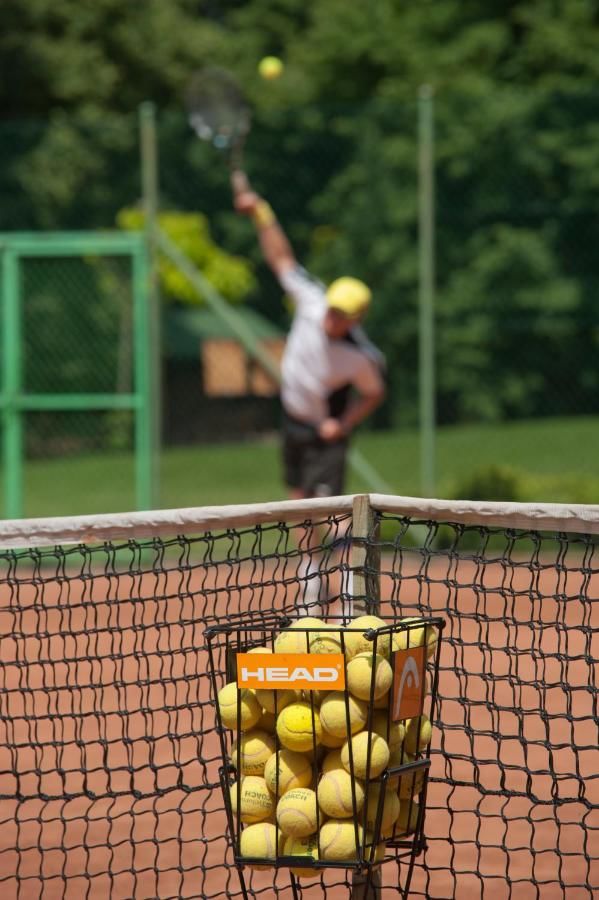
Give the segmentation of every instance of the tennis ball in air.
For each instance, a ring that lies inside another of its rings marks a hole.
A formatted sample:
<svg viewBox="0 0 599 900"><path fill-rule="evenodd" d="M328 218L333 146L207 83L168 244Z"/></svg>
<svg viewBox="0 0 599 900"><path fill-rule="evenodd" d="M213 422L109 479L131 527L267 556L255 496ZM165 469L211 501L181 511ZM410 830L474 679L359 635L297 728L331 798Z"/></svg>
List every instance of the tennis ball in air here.
<svg viewBox="0 0 599 900"><path fill-rule="evenodd" d="M354 656L347 665L347 680L349 691L356 697L365 701L370 701L372 689L374 701L380 699L387 695L391 686L393 678L393 672L388 660L378 654L374 655L370 652L361 652Z"/></svg>
<svg viewBox="0 0 599 900"><path fill-rule="evenodd" d="M272 755L266 763L264 770L264 777L269 790L276 795L278 785L278 795L281 796L291 790L297 788L308 787L312 780L312 764L306 755L286 749L282 749Z"/></svg>
<svg viewBox="0 0 599 900"><path fill-rule="evenodd" d="M356 859L358 845L362 842L363 831L362 827L353 822L346 819L330 819L321 827L319 836L321 855L322 859L351 861Z"/></svg>
<svg viewBox="0 0 599 900"><path fill-rule="evenodd" d="M399 782L399 790L398 792L400 799L407 800L421 793L424 784L425 772L424 767L399 776L395 780ZM405 753L401 764L408 764L414 761L415 758Z"/></svg>
<svg viewBox="0 0 599 900"><path fill-rule="evenodd" d="M378 777L387 766L390 756L389 748L386 742L379 734L362 731L346 742L341 749L341 759L343 767L353 776L364 780L368 777L372 779ZM367 759L370 752L370 760Z"/></svg>
<svg viewBox="0 0 599 900"><path fill-rule="evenodd" d="M393 832L393 827L399 816L400 812L400 801L398 795L392 790L386 789L380 784L372 784L369 786L368 799L366 805L366 827L367 831L374 831L377 819L379 799L382 790L383 795L381 815L380 836L384 838L389 837Z"/></svg>
<svg viewBox="0 0 599 900"><path fill-rule="evenodd" d="M271 823L262 822L250 825L242 831L240 839L240 850L241 856L262 858L266 859L275 860L277 856L277 829L275 825ZM249 867L258 870L267 870L269 866L253 865Z"/></svg>
<svg viewBox="0 0 599 900"><path fill-rule="evenodd" d="M328 734L338 738L347 738L348 734L347 719L349 715L349 733L354 734L363 728L367 720L368 708L366 703L352 695L347 695L342 691L332 691L323 698L319 712L321 725Z"/></svg>
<svg viewBox="0 0 599 900"><path fill-rule="evenodd" d="M318 785L317 794L319 806L326 815L338 819L347 818L359 813L363 806L365 796L364 787L360 781L352 778L346 770L342 768L330 770L323 774Z"/></svg>
<svg viewBox="0 0 599 900"><path fill-rule="evenodd" d="M258 729L254 729L243 734L240 739L233 742L231 749L231 760L234 766L242 773L248 775L263 775L266 761L276 752L276 742L274 736Z"/></svg>
<svg viewBox="0 0 599 900"><path fill-rule="evenodd" d="M316 792L309 788L294 788L286 793L279 801L276 810L276 818L280 829L285 835L295 837L305 837L315 833L317 829L317 799Z"/></svg>
<svg viewBox="0 0 599 900"><path fill-rule="evenodd" d="M393 650L402 650L422 646L426 640L427 658L431 657L436 649L437 641L437 630L432 626L425 627L424 621L418 617L406 617L399 620L399 624L404 624L422 622L423 624L419 627L415 627L394 633L393 638Z"/></svg>
<svg viewBox="0 0 599 900"><path fill-rule="evenodd" d="M363 652L373 653L375 649L374 642L366 638L363 633L368 630L386 627L388 623L376 616L366 615L349 621L345 635L345 649L346 659L350 660L356 655ZM390 634L385 634L377 637L376 644L376 653L388 659L390 652Z"/></svg>
<svg viewBox="0 0 599 900"><path fill-rule="evenodd" d="M404 742L405 751L414 756L418 750L422 750L427 747L431 740L432 736L432 724L425 714L415 718L406 720L406 732Z"/></svg>
<svg viewBox="0 0 599 900"><path fill-rule="evenodd" d="M230 789L230 797L234 818L239 813L241 821L248 824L258 823L266 819L272 814L274 807L273 799L268 789L264 777L247 775L241 779L241 788L239 788L239 782L235 782Z"/></svg>
<svg viewBox="0 0 599 900"><path fill-rule="evenodd" d="M272 56L267 56L260 60L258 67L258 70L261 77L266 80L276 80L282 75L284 68L283 62L278 57Z"/></svg>
<svg viewBox="0 0 599 900"><path fill-rule="evenodd" d="M232 729L237 729L238 723L238 704L240 712L240 726L242 730L249 730L256 725L262 714L262 709L253 690L242 688L238 691L236 682L229 682L218 692L218 704L222 721L225 726Z"/></svg>
<svg viewBox="0 0 599 900"><path fill-rule="evenodd" d="M314 859L318 859L318 840L316 834L304 837L287 837L284 839L283 850L284 855L312 857ZM310 868L298 868L294 867L289 869L296 877L315 877L318 873L318 869Z"/></svg>
<svg viewBox="0 0 599 900"><path fill-rule="evenodd" d="M323 622L316 618L307 616L297 620L290 626L279 633L276 638L274 645L275 653L310 653L311 645L318 636L318 631L303 631L304 628L322 628Z"/></svg>
<svg viewBox="0 0 599 900"><path fill-rule="evenodd" d="M285 748L299 752L304 752L313 749L314 744L320 743L322 731L318 710L312 708L308 702L295 702L284 708L278 716L276 728L279 739Z"/></svg>

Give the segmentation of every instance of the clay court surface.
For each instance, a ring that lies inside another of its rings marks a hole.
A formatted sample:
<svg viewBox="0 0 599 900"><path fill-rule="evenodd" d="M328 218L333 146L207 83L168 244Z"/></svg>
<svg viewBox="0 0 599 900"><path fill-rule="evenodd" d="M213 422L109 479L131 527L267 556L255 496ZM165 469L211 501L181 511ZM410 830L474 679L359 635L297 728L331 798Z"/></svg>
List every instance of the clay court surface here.
<svg viewBox="0 0 599 900"><path fill-rule="evenodd" d="M24 568L4 584L0 598L0 886L3 897L24 900L64 898L241 898L239 879L228 854L218 772L220 753L203 630L238 611L290 608L294 598L277 573L277 562L258 564L226 564L160 572L50 580L28 577ZM439 697L425 827L429 847L414 868L410 897L579 900L599 895L599 814L598 737L593 699L597 673L599 573L578 565L562 569L463 561L431 560L424 579L419 555L402 559L400 574L393 558L383 557L382 616L427 609L446 618L439 677ZM330 869L321 880L302 880L301 897L348 898L351 873ZM398 897L408 868L391 861L383 866L383 897ZM275 897L271 873L250 875L257 897ZM292 898L287 872L276 877L277 896ZM337 574L332 568L330 592L335 593Z"/></svg>

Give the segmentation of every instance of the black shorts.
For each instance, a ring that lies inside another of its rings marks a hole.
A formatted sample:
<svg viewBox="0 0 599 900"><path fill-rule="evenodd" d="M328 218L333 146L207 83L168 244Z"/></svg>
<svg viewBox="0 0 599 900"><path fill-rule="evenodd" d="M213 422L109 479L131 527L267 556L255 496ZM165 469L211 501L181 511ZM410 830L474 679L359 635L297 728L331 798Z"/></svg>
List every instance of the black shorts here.
<svg viewBox="0 0 599 900"><path fill-rule="evenodd" d="M284 413L282 430L284 475L287 485L292 488L300 488L306 497L335 496L344 494L345 473L348 442L346 438L340 441L328 442L322 440L313 426L294 419Z"/></svg>

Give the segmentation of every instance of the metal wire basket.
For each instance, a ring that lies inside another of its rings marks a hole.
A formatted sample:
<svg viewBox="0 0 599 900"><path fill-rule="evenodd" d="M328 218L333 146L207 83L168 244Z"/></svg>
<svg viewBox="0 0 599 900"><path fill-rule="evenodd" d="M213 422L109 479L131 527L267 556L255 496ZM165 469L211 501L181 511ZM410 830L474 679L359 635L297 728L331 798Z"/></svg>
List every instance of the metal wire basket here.
<svg viewBox="0 0 599 900"><path fill-rule="evenodd" d="M349 620L330 616L326 621L305 617L293 619L270 612L208 629L206 636L222 761L220 773L230 839L245 895L244 869L289 869L291 879L314 876L326 868L349 868L364 874L399 856L414 859L425 846L424 824L443 620L439 618L391 620L370 616Z"/></svg>

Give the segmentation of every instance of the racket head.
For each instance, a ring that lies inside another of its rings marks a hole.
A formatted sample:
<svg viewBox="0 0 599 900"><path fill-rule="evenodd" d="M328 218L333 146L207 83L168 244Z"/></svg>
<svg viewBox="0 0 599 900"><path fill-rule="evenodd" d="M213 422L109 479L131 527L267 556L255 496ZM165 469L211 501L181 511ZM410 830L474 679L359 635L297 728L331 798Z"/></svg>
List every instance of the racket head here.
<svg viewBox="0 0 599 900"><path fill-rule="evenodd" d="M230 72L219 67L206 67L195 72L189 80L185 94L185 104L190 125L201 140L211 142L217 149L232 152L241 147L249 131L251 123L250 109L239 87Z"/></svg>

